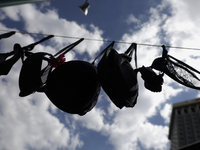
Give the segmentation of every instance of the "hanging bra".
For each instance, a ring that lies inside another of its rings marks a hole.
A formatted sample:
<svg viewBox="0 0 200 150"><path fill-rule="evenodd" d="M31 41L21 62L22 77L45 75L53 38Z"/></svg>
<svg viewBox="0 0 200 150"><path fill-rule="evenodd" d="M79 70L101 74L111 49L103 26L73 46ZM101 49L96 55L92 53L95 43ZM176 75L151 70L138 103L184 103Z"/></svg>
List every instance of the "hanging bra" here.
<svg viewBox="0 0 200 150"><path fill-rule="evenodd" d="M114 40L110 45L99 54L95 60L102 55L103 55L97 66L98 74L101 85L103 89L110 99L118 108L129 107L134 107L137 101L138 93L138 88L137 75L130 63L132 56L133 51L135 51L135 64L137 68L137 61L136 52L137 44L133 43L123 54L118 54L118 52L113 48L114 42Z"/></svg>
<svg viewBox="0 0 200 150"><path fill-rule="evenodd" d="M29 52L30 51L38 44L54 36L51 35L35 43L33 43L27 46L23 47L19 46L21 45L17 43L14 45L14 50L12 52L8 53L0 54L0 75L7 75L10 71L12 67L20 58L21 57L23 63L24 55L24 54ZM3 38L8 37L14 34L12 31L11 33L8 33L3 36L0 36L1 37ZM9 56L13 56L11 58L7 59Z"/></svg>
<svg viewBox="0 0 200 150"><path fill-rule="evenodd" d="M183 85L190 88L200 90L200 87L196 85L200 80L197 76L196 74L200 74L200 72L195 69L194 68L179 60L169 55L168 56L168 52L166 49L164 45L163 46L162 45L163 49L162 57L156 58L153 62L151 66L151 68L155 69L164 73L170 77L170 78ZM194 82L195 81L197 82Z"/></svg>
<svg viewBox="0 0 200 150"><path fill-rule="evenodd" d="M85 61L78 60L74 60L72 61L64 62L64 63L60 65L56 68L50 73L48 78L46 84L43 89L46 95L53 104L61 110L65 112L73 114L84 115L91 110L96 105L100 91L101 88L100 83L98 79L97 69L95 65Z"/></svg>
<svg viewBox="0 0 200 150"><path fill-rule="evenodd" d="M137 69L136 68L136 72L140 72L141 74L142 79L144 80L144 84L145 88L153 92L161 92L162 90L162 85L164 81L163 78L164 73L162 73L158 75L155 73L151 67L147 67L143 66L141 67Z"/></svg>
<svg viewBox="0 0 200 150"><path fill-rule="evenodd" d="M20 91L19 96L23 97L26 96L27 96L37 91L39 92L40 90L45 84L47 80L49 74L54 66L56 62L52 62L52 60L58 59L53 57L55 57L60 54L62 55L64 54L66 49L72 48L82 41L83 39L80 40L66 47L61 50L56 54L54 56L51 54L42 52L34 53L25 53L27 57L22 66L19 77L19 85ZM47 62L47 66L42 69L42 64L45 60Z"/></svg>

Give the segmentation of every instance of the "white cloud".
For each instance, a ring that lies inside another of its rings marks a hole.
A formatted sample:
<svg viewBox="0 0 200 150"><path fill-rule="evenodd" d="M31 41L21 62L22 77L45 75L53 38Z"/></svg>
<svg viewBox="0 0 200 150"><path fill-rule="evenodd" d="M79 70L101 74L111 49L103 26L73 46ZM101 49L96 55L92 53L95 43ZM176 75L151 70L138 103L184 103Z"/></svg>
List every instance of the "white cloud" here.
<svg viewBox="0 0 200 150"><path fill-rule="evenodd" d="M1 78L7 80L7 82L1 80L0 103L0 133L0 149L16 149L16 147L21 150L26 149L26 145L36 149L56 149L60 147L65 147L71 149L75 149L83 146L84 142L80 135L70 131L70 128L65 127L56 117L49 113L48 109L52 108L53 112L56 113L56 109L43 94L35 94L23 99L18 97L17 83L18 73L21 63L19 62L13 68L9 75ZM109 143L117 150L127 150L138 149L138 141L147 149L158 149L163 150L168 149L169 140L167 139L168 133L168 126L154 125L148 122L148 118L152 117L159 113L157 108L182 92L187 90L182 86L177 86L176 90L172 85L175 81L164 75L164 80L163 91L159 93L153 93L144 88L143 81L138 73L139 89L139 95L137 105L133 108L124 108L120 110L114 106L111 101L109 106L105 107L109 113L105 115L105 111L99 108L95 108L84 116L73 115L72 131L76 131L76 125L80 125L84 128L98 132L109 139ZM139 22L134 16L130 15L129 21L140 24L140 29L124 34L122 38L123 41L152 44L162 44L162 42L166 42L174 46L198 47L199 32L197 15L199 11L194 1L181 1L163 0L162 3L155 8L151 8L149 13L151 14L148 21L144 23ZM28 32L38 32L50 34L49 31L54 34L60 35L84 37L98 39L102 39L103 31L94 25L80 25L73 21L71 22L59 17L56 10L49 10L43 13L33 5L26 5L26 7L22 6L18 6L13 9L4 9L4 15L17 22L22 18L25 24L25 27ZM138 45L138 66L141 67L142 65L149 66L155 58L161 56L162 48ZM1 47L4 52L11 50L14 42L18 42L25 46L36 40L27 35L18 34L13 36L6 42L1 42ZM195 52L170 49L170 55L185 61L198 68L199 66L193 56L200 56L199 52ZM57 37L52 40L51 46L39 45L36 51L47 51L52 53L75 40L71 40ZM81 53L88 52L92 57L99 49L104 42L85 41L76 47L76 51ZM167 124L169 121L169 116L171 108L169 104L166 104L160 113ZM116 46L121 52L126 50L129 45L120 44ZM170 7L171 15L164 13L162 10ZM73 59L76 57L75 53L71 53L69 59ZM1 28L6 28L4 25L0 24ZM131 63L134 67L134 59ZM8 141L11 144L7 145ZM88 26L90 30L87 30Z"/></svg>
<svg viewBox="0 0 200 150"><path fill-rule="evenodd" d="M160 114L164 119L166 124L168 124L170 120L170 116L172 111L172 106L170 104L166 103L164 107L160 112Z"/></svg>
<svg viewBox="0 0 200 150"><path fill-rule="evenodd" d="M7 149L5 150L14 149L25 150L29 147L35 149L46 149L53 150L65 147L66 148L74 150L83 146L83 142L80 138L79 134L70 131L71 129L70 127L68 128L49 112L50 108L54 114L58 110L47 98L44 94L36 93L21 99L18 95L19 93L18 81L19 73L21 66L21 61L18 61L13 67L10 73L6 76L1 76L1 80L0 82L2 90L0 92L0 113L0 119L1 123L0 128L1 135L0 136L0 149ZM26 15L31 18L35 14L39 16L43 14L32 5L27 5L25 6L20 6L14 7L4 11L6 15L15 21L20 21L21 17L25 17ZM9 38L5 40L1 40L1 52L8 52L13 50L13 45L16 43L20 43L22 47L32 43L40 39L35 39L29 35L25 35L17 33ZM52 11L49 16L47 15L43 16L42 21L46 22L45 21L45 16L48 23L48 17L52 17L56 21L62 23L68 23L68 25L64 25L64 27L77 28L81 32L83 28L83 36L86 35L96 37L98 40L101 36L101 32L98 28L91 24L92 33L74 22L71 23L59 18L56 13ZM46 42L41 45L37 45L33 51L36 52L41 51L45 51L50 53L55 54L56 51L59 44L65 46L73 41L69 39L67 43L63 40L59 41L57 37L54 40L50 40L53 44L46 46ZM83 44L82 52L86 51L92 55L97 51L102 43L100 41L100 45L94 45L93 48L94 52L91 51L86 44ZM76 53L72 52L67 55L67 59L74 59ZM21 12L26 10L26 8L30 8L27 14L23 12L25 16L20 15ZM1 29L5 29L12 30L12 29L7 28L2 24L0 24ZM28 18L24 18L24 22L28 23L31 20L25 20ZM34 32L38 32L37 28L35 28ZM81 48L79 48L78 51L81 52ZM29 28L29 25L26 26Z"/></svg>
<svg viewBox="0 0 200 150"><path fill-rule="evenodd" d="M15 68L11 70L8 76L3 78L8 81L5 85L1 79L1 87L2 89L0 93L0 98L1 96L0 103L1 111L0 118L1 122L0 127L1 136L0 134L0 149L16 149L25 150L28 146L37 149L56 149L63 146L67 147L70 137L69 130L55 117L50 114L48 110L50 103L48 99L46 98L44 94L36 94L29 96L25 98L19 98L18 95L19 91L17 85L18 72ZM31 103L34 102L34 105Z"/></svg>
<svg viewBox="0 0 200 150"><path fill-rule="evenodd" d="M25 24L25 29L29 32L37 33L52 34L61 36L74 37L81 38L98 39L102 40L102 37L103 31L99 29L99 28L92 24L89 25L90 32L85 25L80 25L78 24L74 21L68 21L64 18L60 18L55 9L50 9L52 10L47 9L44 13L39 10L38 9L35 5L25 5L20 6L17 6L13 8L4 8L3 10L6 16L14 20L19 20L19 18L22 18ZM78 51L75 51L81 53L88 52L89 55L94 58L94 54L99 51L101 46L104 45L102 41L95 42L88 40L86 40L79 45L74 48ZM57 37L53 39L56 43L59 48L60 49L77 40Z"/></svg>
<svg viewBox="0 0 200 150"><path fill-rule="evenodd" d="M181 88L184 88L183 86L180 86L180 88L173 88L172 84L164 84L162 87L164 97L166 97L164 98L168 100L173 97L174 97L182 92L183 92L185 91ZM177 82L168 77L169 78L167 79L171 81L167 82L167 80L165 77L164 80L165 78L164 82L168 83L174 82L175 83ZM177 83L178 85L180 84L178 83Z"/></svg>
<svg viewBox="0 0 200 150"><path fill-rule="evenodd" d="M78 134L71 133L68 128L47 110L52 106L51 102L47 99L45 95L37 93L24 98L19 97L18 77L21 64L20 60L18 63L14 65L10 73L6 76L1 76L0 84L2 88L0 92L0 122L1 120L0 129L0 149L10 150L12 149L23 150L27 150L27 147L30 147L34 149L42 149L55 150L59 148L64 147L71 149L76 149L76 147L82 147L83 143L79 138Z"/></svg>
<svg viewBox="0 0 200 150"><path fill-rule="evenodd" d="M127 19L126 22L129 24L133 23L140 24L140 20L136 18L133 14L130 14Z"/></svg>
<svg viewBox="0 0 200 150"><path fill-rule="evenodd" d="M165 2L169 4L171 7L171 12L172 16L167 18L167 19L164 25L163 24L163 29L166 35L165 39L170 45L175 46L184 47L195 48L199 48L199 40L200 36L198 33L200 32L199 27L198 15L197 10L198 12L197 6L199 2L195 1L176 1L166 0ZM200 68L198 64L198 59L200 55L200 51L194 50L171 49L170 49L169 54L182 61L185 62L197 70L200 70ZM197 83L194 79L194 83L198 86L200 86L199 80ZM195 74L199 77L200 77L200 74Z"/></svg>
<svg viewBox="0 0 200 150"><path fill-rule="evenodd" d="M76 120L81 121L82 126L87 128L88 129L95 130L93 131L98 131L102 130L103 126L105 126L104 121L104 116L105 114L103 110L97 108L93 108L90 112L83 116L74 115L73 118Z"/></svg>
<svg viewBox="0 0 200 150"><path fill-rule="evenodd" d="M197 42L198 40L199 34L196 34L199 32L198 23L198 13L196 12L197 10L195 5L198 5L199 2L195 1L176 1L166 0L170 5L172 8L172 12L171 10L172 16L167 19L165 25L164 23L163 29L164 29L171 45L187 47L199 47L199 43ZM186 50L182 52L191 53L193 53ZM181 51L176 51L180 54ZM180 57L182 56L180 55L179 55Z"/></svg>
<svg viewBox="0 0 200 150"><path fill-rule="evenodd" d="M168 147L167 145L168 141L168 137L167 139L168 133L168 127L166 126L162 126L154 125L148 122L144 122L143 124L140 124L139 128L141 128L137 131L139 131L139 139L142 144L147 149L149 149L153 147L155 149L159 149L161 150L169 148Z"/></svg>
<svg viewBox="0 0 200 150"><path fill-rule="evenodd" d="M141 26L142 28L138 31L133 31L132 33L124 34L123 41L132 41L137 43L156 44L161 44L165 39L171 46L184 46L191 47L196 45L198 48L199 31L196 31L199 29L196 21L192 21L191 17L187 17L188 7L187 3L174 1L167 2L163 0L163 3L156 8L151 8L150 12L151 16L148 22L142 24ZM179 86L179 88L174 89L171 83L175 82L170 78L165 75L164 80L163 91L160 93L151 94L144 89L142 83L140 83L140 94L136 105L134 109L134 113L129 113L129 115L135 116L132 122L132 126L139 123L137 130L140 134L134 133L134 135L140 139L140 141L145 148L163 149L167 149L167 143L169 142L167 138L168 131L168 127L164 126L159 126L148 123L146 120L149 117L155 115L155 113L158 113L155 108L161 106L159 105L163 103L180 93L186 91L186 90L183 86ZM144 65L149 67L151 63L156 57L161 56L162 48L138 46L138 62L139 66ZM170 54L188 63L191 62L190 65L198 68L197 64L198 64L194 58L188 57L192 55L199 56L199 53L192 53L191 51L177 50L178 51L170 49ZM169 116L171 112L170 104L166 104L163 110L160 112L166 123L170 122L169 121ZM169 6L170 3L172 12L172 16L168 16L162 13L163 9ZM123 120L123 125L129 128L127 130L120 125L115 125L123 132L129 130L131 132L130 126ZM117 120L123 119L127 117L126 115L121 116L123 112L121 110L116 116ZM120 146L118 143L114 143L114 140L120 141L117 139L111 139L112 143L116 147ZM136 142L137 138L132 141L130 140L125 142L130 144L134 141ZM118 149L130 149L125 146ZM137 113L139 113L144 116L136 116ZM131 65L135 66L133 60ZM137 119L143 117L144 118L139 120ZM166 34L166 38L162 36ZM120 48L124 49L121 45ZM116 138L121 136L115 136ZM164 34L162 33L164 29ZM110 134L110 139L112 136ZM193 8L191 7L189 10ZM194 65L194 61L196 64Z"/></svg>
<svg viewBox="0 0 200 150"><path fill-rule="evenodd" d="M76 150L77 147L81 148L84 144L82 140L81 142L80 139L79 134L74 135L76 136L71 136L73 137L69 140L71 140L71 144L69 145L69 149L72 150Z"/></svg>
<svg viewBox="0 0 200 150"><path fill-rule="evenodd" d="M159 126L148 123L144 120L146 120L145 114L140 113L137 111L137 107L132 109L127 109L117 111L117 113L112 124L108 125L106 125L102 132L103 134L108 136L109 138L109 142L114 146L115 150L122 150L120 149L128 150L135 149L139 148L137 143L138 141L139 140L145 148L150 149L148 148L161 149L159 150L167 149L168 140L167 137L168 131L168 127Z"/></svg>
<svg viewBox="0 0 200 150"><path fill-rule="evenodd" d="M153 94L149 92L141 87L141 91L136 106L133 108L129 108L117 109L111 102L109 109L111 113L105 117L104 113L96 112L97 108L94 109L83 118L76 116L76 119L79 119L78 124L81 124L82 126L95 131L99 131L103 135L109 137L109 143L113 145L115 150L121 150L121 149L125 150L138 149L138 139L145 148L154 148L162 150L167 149L168 139L167 140L168 127L156 126L146 122L148 118L156 114L156 109L161 103L165 101L162 96L162 94ZM151 130L155 131L153 135L150 135ZM144 139L148 138L148 140ZM160 143L160 145L157 144Z"/></svg>
<svg viewBox="0 0 200 150"><path fill-rule="evenodd" d="M19 9L16 8L18 7L9 7L7 8L2 8L2 10L6 15L8 17L14 21L20 21L19 13Z"/></svg>
<svg viewBox="0 0 200 150"><path fill-rule="evenodd" d="M169 148L168 132L168 126L154 125L147 121L149 117L153 117L157 113L159 113L157 108L160 108L162 104L186 90L183 86L177 86L176 89L172 86L172 83L177 83L165 75L164 80L163 91L160 93L153 93L144 88L143 82L142 82L139 74L138 73L139 87L139 91L140 91L137 104L133 109L123 108L122 110L116 109L112 103L108 109L109 115L113 117L113 122L108 124L105 119L105 127L101 129L103 134L109 137L109 142L114 146L116 150L125 149L123 150L137 149L138 146L137 141L139 140L146 149L150 149L150 148L163 150ZM184 46L182 40L189 40L188 47L193 43L190 39L191 37L191 32L189 32L192 28L193 24L190 19L186 20L185 16L183 17L182 12L180 17L176 18L176 16L180 13L175 4L171 4L169 2L164 1L156 8L151 8L150 13L151 15L148 22L141 24L141 28L137 31L130 32L123 35L122 40L124 41L140 43L153 44L158 44L162 45L162 42L167 41L170 45L179 46ZM160 57L162 52L162 48L151 47L147 47L138 45L138 66L150 66L152 62L155 58ZM160 113L163 118L164 118L166 123L169 122L169 115L171 110L168 103ZM169 51L173 54L169 53L173 56L176 52L178 54L175 56L181 56L184 60L188 60L187 54L192 54L189 51L183 52L183 50L171 51ZM163 9L169 8L169 3L171 7L172 12L172 16L163 13ZM128 45L119 44L118 49L123 52L127 49ZM194 37L198 37L197 31L191 40L194 40ZM132 64L134 68L135 65L133 59ZM179 6L184 10L183 5ZM182 31L185 29L191 29L189 30ZM182 20L184 25L180 26L182 24ZM162 35L166 35L165 37ZM188 59L190 60L193 58Z"/></svg>

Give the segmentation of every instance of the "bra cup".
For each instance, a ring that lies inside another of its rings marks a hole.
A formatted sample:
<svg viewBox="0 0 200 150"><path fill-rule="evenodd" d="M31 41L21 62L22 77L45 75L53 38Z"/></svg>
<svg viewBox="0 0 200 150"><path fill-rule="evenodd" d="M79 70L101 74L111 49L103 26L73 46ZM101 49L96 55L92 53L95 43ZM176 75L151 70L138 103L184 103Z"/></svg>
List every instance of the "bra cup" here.
<svg viewBox="0 0 200 150"><path fill-rule="evenodd" d="M88 111L86 110L90 110L92 109L88 106L95 107L93 105L95 105L94 101L98 101L97 100L100 90L100 84L98 80L96 66L84 61L80 61L76 60L78 61L72 61L66 62L63 64L59 66L54 70L52 72L49 76L45 89L45 93L52 103L60 109L68 113L83 115ZM92 102L93 104L92 106L91 106Z"/></svg>
<svg viewBox="0 0 200 150"><path fill-rule="evenodd" d="M42 63L44 59L45 55L49 55L48 53L44 53L40 52L42 53L36 53L29 56L27 58L24 62L21 69L19 77L19 85L20 91L19 96L23 97L33 93L43 84L41 80L41 71Z"/></svg>
<svg viewBox="0 0 200 150"><path fill-rule="evenodd" d="M105 92L113 103L119 108L121 109L125 106L126 107L134 107L137 101L138 93L138 85L137 76L129 61L131 60L129 56L125 56L125 54L118 54L118 53L115 49L111 48L109 49L107 49L107 50L102 57L97 66L99 79L102 87Z"/></svg>
<svg viewBox="0 0 200 150"><path fill-rule="evenodd" d="M151 67L146 67L142 66L139 70L140 70L141 76L144 81L145 88L146 88L151 91L154 92L160 92L162 91L162 87L163 81L164 83L163 76L165 74L160 74L158 75L153 71Z"/></svg>

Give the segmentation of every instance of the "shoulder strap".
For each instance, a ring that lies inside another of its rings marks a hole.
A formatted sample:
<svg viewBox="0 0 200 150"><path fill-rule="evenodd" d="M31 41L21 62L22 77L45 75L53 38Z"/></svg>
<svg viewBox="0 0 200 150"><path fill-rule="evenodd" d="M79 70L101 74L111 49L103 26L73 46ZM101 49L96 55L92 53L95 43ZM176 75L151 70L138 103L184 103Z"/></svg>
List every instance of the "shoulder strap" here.
<svg viewBox="0 0 200 150"><path fill-rule="evenodd" d="M100 53L99 54L94 60L92 63L94 66L95 61L103 54L110 48L114 46L115 41L114 41L109 45Z"/></svg>
<svg viewBox="0 0 200 150"><path fill-rule="evenodd" d="M55 58L53 57L57 57L55 56L59 55L57 58L61 56L62 55L66 54L68 52L81 42L85 39L83 38L82 38L77 41L67 46L59 51L53 56L52 56L54 60ZM49 63L41 72L41 79L44 84L47 80L48 76L48 75L51 71L53 66L51 62L51 60L47 59L45 59L45 56L44 59L48 61L49 61Z"/></svg>
<svg viewBox="0 0 200 150"><path fill-rule="evenodd" d="M13 31L10 31L12 32L5 33L0 35L0 40L3 38L7 38L15 34L17 32Z"/></svg>
<svg viewBox="0 0 200 150"><path fill-rule="evenodd" d="M84 40L84 38L79 39L79 40L73 43L60 50L60 51L59 51L54 55L54 57L60 54L65 54L71 50L72 49L77 45ZM66 49L67 49L67 50ZM66 50L66 51L65 51Z"/></svg>
<svg viewBox="0 0 200 150"><path fill-rule="evenodd" d="M22 48L24 51L29 51L33 50L34 47L39 44L53 37L54 37L54 35L50 35L46 37L37 42L33 43Z"/></svg>
<svg viewBox="0 0 200 150"><path fill-rule="evenodd" d="M23 47L22 48L22 52L21 56L22 64L24 61L24 55L27 56L30 54L29 52L34 49L35 46L49 39L54 37L54 35L50 35L36 42Z"/></svg>
<svg viewBox="0 0 200 150"><path fill-rule="evenodd" d="M162 57L163 59L167 57L168 53L168 51L166 49L165 45L160 46L163 48Z"/></svg>
<svg viewBox="0 0 200 150"><path fill-rule="evenodd" d="M10 51L12 52L4 53L0 53L0 64L4 62L5 60L6 62L6 59L10 56L14 55L14 51Z"/></svg>
<svg viewBox="0 0 200 150"><path fill-rule="evenodd" d="M137 69L137 44L136 43L132 43L128 49L126 50L124 54L128 55L128 56L132 57L133 51L135 51L135 55L134 60L135 58L135 65Z"/></svg>

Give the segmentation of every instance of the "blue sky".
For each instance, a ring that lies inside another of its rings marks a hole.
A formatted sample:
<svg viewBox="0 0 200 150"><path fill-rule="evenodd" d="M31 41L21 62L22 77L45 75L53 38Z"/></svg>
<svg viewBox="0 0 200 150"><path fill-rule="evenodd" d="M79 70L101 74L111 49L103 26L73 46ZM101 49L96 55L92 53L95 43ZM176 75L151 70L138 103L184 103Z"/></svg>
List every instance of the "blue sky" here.
<svg viewBox="0 0 200 150"><path fill-rule="evenodd" d="M19 97L18 77L22 63L18 61L7 76L1 76L0 81L0 149L7 150L47 150L111 150L168 150L170 146L170 142L168 138L169 124L172 104L186 100L193 99L199 97L199 92L180 85L165 75L161 93L154 93L145 89L143 81L138 73L139 90L139 94L136 106L133 108L124 108L120 110L113 104L102 89L96 107L84 116L73 115L65 113L56 108L49 100L44 93L35 93L23 98ZM199 28L199 8L200 2L193 0L188 1L184 0L180 1L166 0L133 1L129 0L89 1L90 5L87 17L83 15L78 6L84 4L84 0L79 1L69 0L55 0L48 2L22 5L4 8L0 9L0 33L6 33L1 30L12 30L46 34L95 39L101 39L149 44L178 46L199 48L200 29ZM105 48L109 43L100 41L85 40L66 55L66 60L83 60L91 62L99 52ZM18 43L23 47L44 37L41 36L17 33L11 37L0 41L0 53L12 51L14 43ZM138 66L150 66L154 59L161 56L162 51L162 47L155 47L138 45ZM54 54L59 50L77 40L67 38L55 37L39 45L32 52L44 51ZM200 52L193 50L174 49L170 48L169 54L200 70L200 67L197 60L200 56ZM116 44L114 46L120 53L125 51L129 46L129 44ZM131 61L133 68L135 67L134 61Z"/></svg>

